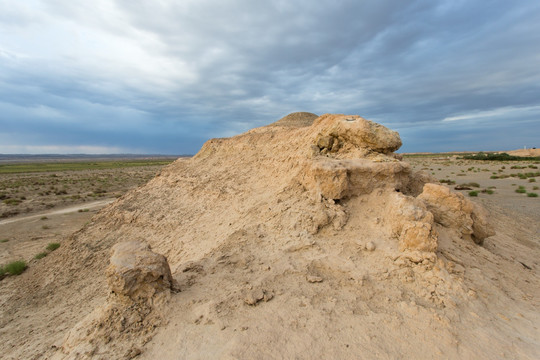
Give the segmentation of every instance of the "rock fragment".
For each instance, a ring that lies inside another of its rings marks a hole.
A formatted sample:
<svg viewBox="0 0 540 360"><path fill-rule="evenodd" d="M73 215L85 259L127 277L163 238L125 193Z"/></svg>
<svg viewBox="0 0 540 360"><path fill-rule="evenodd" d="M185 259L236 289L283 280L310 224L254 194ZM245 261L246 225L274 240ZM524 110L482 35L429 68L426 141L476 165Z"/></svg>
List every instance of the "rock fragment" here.
<svg viewBox="0 0 540 360"><path fill-rule="evenodd" d="M106 271L107 280L110 290L115 294L121 297L126 297L133 301L146 301L152 298L156 294L172 288L173 281L169 265L166 259L163 255L152 252L148 245L138 241L129 241L116 244L112 249L112 255L110 261L110 265Z"/></svg>

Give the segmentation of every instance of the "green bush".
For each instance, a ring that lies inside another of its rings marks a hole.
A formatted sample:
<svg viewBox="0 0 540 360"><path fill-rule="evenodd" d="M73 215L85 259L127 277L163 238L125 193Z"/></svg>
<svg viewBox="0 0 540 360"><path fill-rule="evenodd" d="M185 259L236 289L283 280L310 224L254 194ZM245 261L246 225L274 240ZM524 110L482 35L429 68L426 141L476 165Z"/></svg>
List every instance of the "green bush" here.
<svg viewBox="0 0 540 360"><path fill-rule="evenodd" d="M532 193L527 193L527 196L530 197L538 197L538 194L537 193L533 193L531 192Z"/></svg>
<svg viewBox="0 0 540 360"><path fill-rule="evenodd" d="M482 190L482 193L486 193L490 195L494 194L494 191L490 189L486 189Z"/></svg>
<svg viewBox="0 0 540 360"><path fill-rule="evenodd" d="M42 252L37 254L34 256L35 257L33 258L38 260L43 258L47 256L47 253L46 252Z"/></svg>
<svg viewBox="0 0 540 360"><path fill-rule="evenodd" d="M538 186L535 186L531 189L536 190L540 189L539 188Z"/></svg>
<svg viewBox="0 0 540 360"><path fill-rule="evenodd" d="M469 196L474 197L478 196L478 191L470 191L468 194Z"/></svg>
<svg viewBox="0 0 540 360"><path fill-rule="evenodd" d="M23 200L15 199L7 199L2 201L7 205L17 205L21 203L22 201Z"/></svg>
<svg viewBox="0 0 540 360"><path fill-rule="evenodd" d="M526 193L526 190L524 186L519 186L518 189L515 190L516 193Z"/></svg>
<svg viewBox="0 0 540 360"><path fill-rule="evenodd" d="M12 275L20 275L27 267L26 263L23 259L18 261L14 261L4 266L4 271Z"/></svg>
<svg viewBox="0 0 540 360"><path fill-rule="evenodd" d="M9 239L2 239L1 238L0 243L4 243L9 241Z"/></svg>
<svg viewBox="0 0 540 360"><path fill-rule="evenodd" d="M50 251L54 251L60 247L60 243L49 243L46 248L46 250Z"/></svg>

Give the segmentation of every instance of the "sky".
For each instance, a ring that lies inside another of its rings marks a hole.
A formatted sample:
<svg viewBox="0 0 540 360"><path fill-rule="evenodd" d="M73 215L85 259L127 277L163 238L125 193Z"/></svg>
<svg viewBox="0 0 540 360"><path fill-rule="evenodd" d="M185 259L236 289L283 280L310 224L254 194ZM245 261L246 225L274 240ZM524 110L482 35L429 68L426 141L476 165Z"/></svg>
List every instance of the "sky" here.
<svg viewBox="0 0 540 360"><path fill-rule="evenodd" d="M400 132L403 144L399 152L494 151L540 146L540 1L536 0L353 0L279 0L275 1L229 0L0 0L0 153L11 154L137 153L142 154L195 154L208 138L233 136L254 127L266 125L294 111L357 114Z"/></svg>

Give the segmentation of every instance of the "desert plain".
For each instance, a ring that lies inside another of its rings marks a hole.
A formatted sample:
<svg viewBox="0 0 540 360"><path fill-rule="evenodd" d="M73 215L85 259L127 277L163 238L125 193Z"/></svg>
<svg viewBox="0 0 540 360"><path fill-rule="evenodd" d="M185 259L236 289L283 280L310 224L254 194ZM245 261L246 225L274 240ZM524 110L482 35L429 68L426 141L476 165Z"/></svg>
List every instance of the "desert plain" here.
<svg viewBox="0 0 540 360"><path fill-rule="evenodd" d="M438 358L461 359L537 359L540 355L540 274L540 190L539 160L485 161L464 159L462 154L394 154L402 143L397 133L357 116L300 113L232 138L209 140L195 157L180 159L167 166L124 176L128 182L103 196L97 182L79 199L69 199L47 209L47 201L37 200L33 209L0 219L0 258L3 263L22 258L29 266L21 275L4 277L0 282L2 354L7 359L107 359L114 358L169 359L334 358L351 359ZM52 241L61 245L39 260L34 257ZM21 204L5 204L4 214L34 197L28 193ZM76 173L54 173L61 184ZM35 194L53 191L48 183L45 189L32 188ZM140 175L140 186L132 180Z"/></svg>

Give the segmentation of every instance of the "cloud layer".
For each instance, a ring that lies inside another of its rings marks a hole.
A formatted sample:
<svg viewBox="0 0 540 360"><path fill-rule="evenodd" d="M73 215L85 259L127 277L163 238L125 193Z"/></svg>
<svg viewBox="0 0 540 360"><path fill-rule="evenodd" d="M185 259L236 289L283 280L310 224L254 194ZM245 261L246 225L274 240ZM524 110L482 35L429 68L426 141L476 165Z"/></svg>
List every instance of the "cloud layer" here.
<svg viewBox="0 0 540 360"><path fill-rule="evenodd" d="M401 132L405 151L500 150L537 145L540 123L540 3L536 1L400 1L306 1L298 0L263 2L248 1L100 0L85 3L63 0L30 0L22 2L0 0L0 36L0 153L67 152L194 153L210 137L228 136L274 121L293 111L352 113L372 119Z"/></svg>

